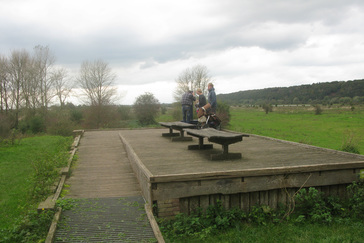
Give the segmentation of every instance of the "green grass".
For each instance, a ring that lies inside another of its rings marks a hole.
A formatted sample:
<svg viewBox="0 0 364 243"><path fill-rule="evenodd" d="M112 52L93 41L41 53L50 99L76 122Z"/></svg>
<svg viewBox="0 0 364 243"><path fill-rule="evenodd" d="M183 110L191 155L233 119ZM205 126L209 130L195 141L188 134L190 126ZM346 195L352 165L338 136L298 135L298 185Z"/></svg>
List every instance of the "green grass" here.
<svg viewBox="0 0 364 243"><path fill-rule="evenodd" d="M207 243L211 242L228 243L251 243L260 242L269 243L292 242L300 242L304 243L309 242L331 243L354 242L364 242L364 224L361 222L356 222L341 224L343 223L335 223L328 225L304 223L306 224L295 224L285 223L276 224L260 225L260 226L248 224L238 224L235 228L218 232L217 234L211 235L203 239L197 239L193 237L186 237L179 239L174 239L171 241L167 239L166 242L196 242Z"/></svg>
<svg viewBox="0 0 364 243"><path fill-rule="evenodd" d="M34 173L33 163L40 160L45 154L55 156L59 153L65 153L68 148L64 145L70 145L72 141L72 137L48 136L42 136L40 137L35 137L22 139L18 144L11 146L0 146L0 229L11 228L17 220L29 210L36 207L38 202L36 196L31 194L34 188L34 183L33 183L35 172Z"/></svg>
<svg viewBox="0 0 364 243"><path fill-rule="evenodd" d="M361 138L364 137L364 107L357 107L353 112L348 108L324 108L322 115L315 115L312 107L305 107L299 106L287 107L274 107L272 112L265 114L262 108L251 108L233 107L230 109L231 113L231 119L229 129L240 132L261 135L291 141L303 143L331 149L340 150L344 142L350 139L357 147L361 154L364 154L364 140Z"/></svg>

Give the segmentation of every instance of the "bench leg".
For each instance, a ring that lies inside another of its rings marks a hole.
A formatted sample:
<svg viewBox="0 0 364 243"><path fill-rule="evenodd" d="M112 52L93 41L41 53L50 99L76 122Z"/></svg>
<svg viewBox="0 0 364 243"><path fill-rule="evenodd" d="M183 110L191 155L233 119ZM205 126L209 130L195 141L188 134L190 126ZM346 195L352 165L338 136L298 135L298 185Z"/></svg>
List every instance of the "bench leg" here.
<svg viewBox="0 0 364 243"><path fill-rule="evenodd" d="M184 136L184 132L182 129L180 132L180 136L178 137L172 137L171 140L172 142L177 141L192 141L192 137L186 137Z"/></svg>
<svg viewBox="0 0 364 243"><path fill-rule="evenodd" d="M180 135L180 133L173 133L173 129L171 128L169 128L169 133L162 133L162 136L165 137L175 137Z"/></svg>
<svg viewBox="0 0 364 243"><path fill-rule="evenodd" d="M240 153L232 153L226 154L220 153L222 154L211 154L210 158L212 159L210 160L227 160L240 159L242 158L242 154Z"/></svg>
<svg viewBox="0 0 364 243"><path fill-rule="evenodd" d="M200 150L211 149L213 148L213 144L203 144L203 137L199 137L199 144L197 145L190 145L188 146L188 150Z"/></svg>
<svg viewBox="0 0 364 243"><path fill-rule="evenodd" d="M228 146L229 145L225 144L223 146L222 144L223 152L220 154L211 154L211 160L220 160L237 159L241 159L242 157L241 153L229 153L228 150Z"/></svg>

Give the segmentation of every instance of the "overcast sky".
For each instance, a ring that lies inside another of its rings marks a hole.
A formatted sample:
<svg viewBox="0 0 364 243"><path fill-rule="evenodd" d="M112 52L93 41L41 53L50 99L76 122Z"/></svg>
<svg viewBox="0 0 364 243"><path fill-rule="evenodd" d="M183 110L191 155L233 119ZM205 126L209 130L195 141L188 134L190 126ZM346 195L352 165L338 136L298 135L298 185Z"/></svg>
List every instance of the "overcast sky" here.
<svg viewBox="0 0 364 243"><path fill-rule="evenodd" d="M119 100L118 104L132 104L136 97L147 92L153 93L161 103L172 103L178 75L186 69L198 64L206 66L213 79L217 94L273 87L283 87L324 82L364 79L364 1L336 0L206 0L185 0L181 1L161 0L101 0L0 0L0 55L8 56L12 50L27 49L30 53L36 45L48 46L55 56L57 65L67 68L71 76L76 75L83 61L92 61L100 59L108 63L117 76L116 82L123 97Z"/></svg>

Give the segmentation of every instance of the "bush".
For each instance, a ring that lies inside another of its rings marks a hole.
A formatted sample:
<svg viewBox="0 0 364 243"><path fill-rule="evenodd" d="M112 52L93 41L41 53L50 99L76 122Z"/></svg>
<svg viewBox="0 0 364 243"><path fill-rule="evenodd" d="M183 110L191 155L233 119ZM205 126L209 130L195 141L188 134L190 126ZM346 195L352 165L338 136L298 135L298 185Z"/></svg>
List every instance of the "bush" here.
<svg viewBox="0 0 364 243"><path fill-rule="evenodd" d="M327 206L325 200L324 202L323 194L316 189L311 187L307 190L304 188L300 190L300 192L296 195L295 199L296 203L296 213L300 216L304 216L304 218L311 220L315 222L325 222L327 223L332 221L332 216L330 210Z"/></svg>
<svg viewBox="0 0 364 243"><path fill-rule="evenodd" d="M268 113L273 111L273 108L271 104L268 104L266 103L262 105L262 107L266 114L268 114Z"/></svg>
<svg viewBox="0 0 364 243"><path fill-rule="evenodd" d="M6 116L2 114L0 114L0 138L6 138L10 136L11 132L11 123L9 117Z"/></svg>
<svg viewBox="0 0 364 243"><path fill-rule="evenodd" d="M357 218L364 219L364 181L359 181L361 182L353 182L349 187L348 185L349 200L350 204L349 204L352 214L352 216Z"/></svg>
<svg viewBox="0 0 364 243"><path fill-rule="evenodd" d="M320 105L316 104L314 105L313 106L315 111L315 115L321 115L323 111Z"/></svg>
<svg viewBox="0 0 364 243"><path fill-rule="evenodd" d="M343 151L358 154L360 154L360 152L358 148L359 139L356 136L354 132L347 131L344 139L340 150Z"/></svg>
<svg viewBox="0 0 364 243"><path fill-rule="evenodd" d="M221 120L221 124L224 126L227 126L229 124L230 120L230 106L226 103L219 101L218 104L216 113L220 120Z"/></svg>
<svg viewBox="0 0 364 243"><path fill-rule="evenodd" d="M43 118L39 116L34 116L34 117L30 119L29 123L29 127L30 131L34 134L45 132L46 128L45 123Z"/></svg>
<svg viewBox="0 0 364 243"><path fill-rule="evenodd" d="M147 92L147 93L136 98L136 100L133 105L134 111L138 120L141 125L146 125L155 124L155 118L157 115L159 111L160 105L159 101L155 98L153 94Z"/></svg>

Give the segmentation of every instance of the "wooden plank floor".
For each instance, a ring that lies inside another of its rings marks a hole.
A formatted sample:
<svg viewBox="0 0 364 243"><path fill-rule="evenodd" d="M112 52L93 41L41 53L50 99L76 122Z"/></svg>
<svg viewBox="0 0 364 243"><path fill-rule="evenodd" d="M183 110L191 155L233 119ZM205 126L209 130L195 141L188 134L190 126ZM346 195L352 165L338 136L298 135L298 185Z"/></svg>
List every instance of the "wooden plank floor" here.
<svg viewBox="0 0 364 243"><path fill-rule="evenodd" d="M262 171L274 168L282 168L295 166L326 165L330 165L359 161L364 161L364 156L334 151L296 143L292 143L279 140L270 139L257 136L244 137L243 141L229 146L229 152L242 152L242 159L235 160L215 161L208 160L211 153L221 153L222 149L220 145L214 143L214 150L196 151L187 150L188 145L194 144L198 144L198 140L194 137L192 142L171 142L170 138L162 137L162 133L168 131L165 129L126 130L119 131L121 135L126 139L133 148L135 152L146 167L154 176L177 176L183 174L196 174L212 173L216 172L221 173L232 171L244 171L257 169ZM205 139L206 144L209 142Z"/></svg>
<svg viewBox="0 0 364 243"><path fill-rule="evenodd" d="M70 177L65 183L70 185L69 192L66 196L68 198L97 198L114 197L137 196L141 194L139 185L135 177L117 131L86 131L82 138L77 152L79 159Z"/></svg>

